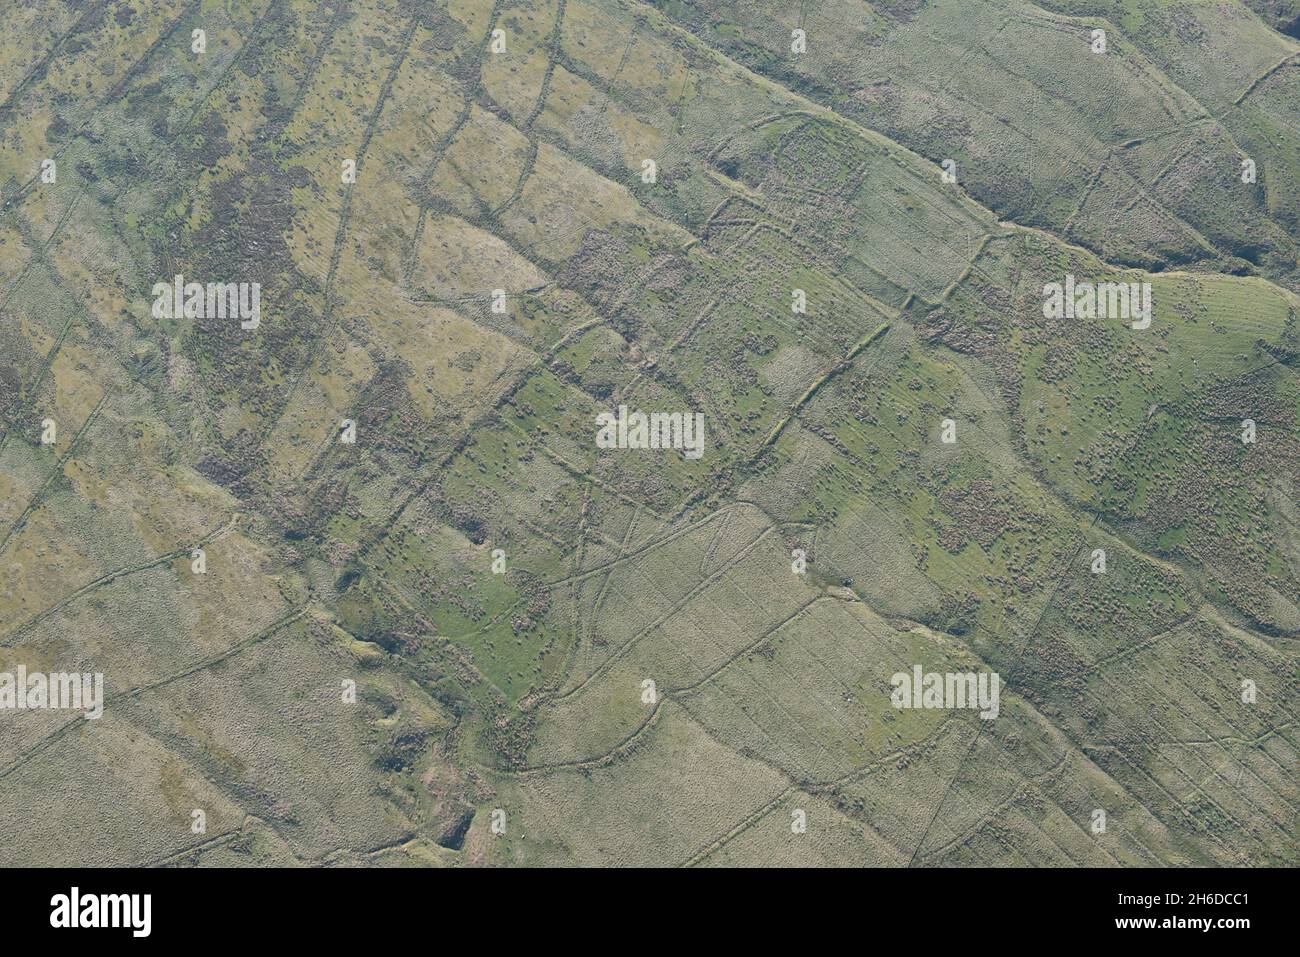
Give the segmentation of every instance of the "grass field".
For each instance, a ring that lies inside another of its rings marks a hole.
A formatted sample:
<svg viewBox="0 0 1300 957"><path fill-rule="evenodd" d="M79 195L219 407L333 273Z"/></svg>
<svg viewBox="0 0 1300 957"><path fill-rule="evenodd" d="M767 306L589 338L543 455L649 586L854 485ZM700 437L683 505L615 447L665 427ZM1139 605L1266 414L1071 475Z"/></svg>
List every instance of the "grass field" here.
<svg viewBox="0 0 1300 957"><path fill-rule="evenodd" d="M116 0L0 2L0 671L102 672L105 716L0 708L0 865L1294 866L1300 856L1296 727L1300 602L1300 43L1287 4L1150 0L829 0L800 7L760 0ZM998 673L1002 711L894 707L890 679L917 666L931 673ZM703 418L702 449L602 445L596 417L620 410ZM258 284L260 324L183 309L160 316L153 287L184 281ZM1151 315L1046 314L1045 288L1066 279L1149 287Z"/></svg>

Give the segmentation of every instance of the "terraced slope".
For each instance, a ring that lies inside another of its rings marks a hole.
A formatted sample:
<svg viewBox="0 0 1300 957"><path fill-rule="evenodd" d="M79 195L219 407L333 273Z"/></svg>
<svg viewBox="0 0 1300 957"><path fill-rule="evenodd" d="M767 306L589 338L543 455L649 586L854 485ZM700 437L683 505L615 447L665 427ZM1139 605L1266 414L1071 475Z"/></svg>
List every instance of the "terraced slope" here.
<svg viewBox="0 0 1300 957"><path fill-rule="evenodd" d="M1297 653L1300 635L1300 209L1300 51L1284 4L995 2L643 3L632 0L438 0L6 2L0 62L0 670L103 672L104 715L0 709L2 864L1267 865L1297 863ZM892 706L891 675L996 671L1003 689L999 713ZM601 447L596 417L620 408L703 416L703 451ZM1047 315L1044 289L1066 280L1150 284L1150 316ZM155 284L188 281L258 284L259 322L156 308Z"/></svg>

